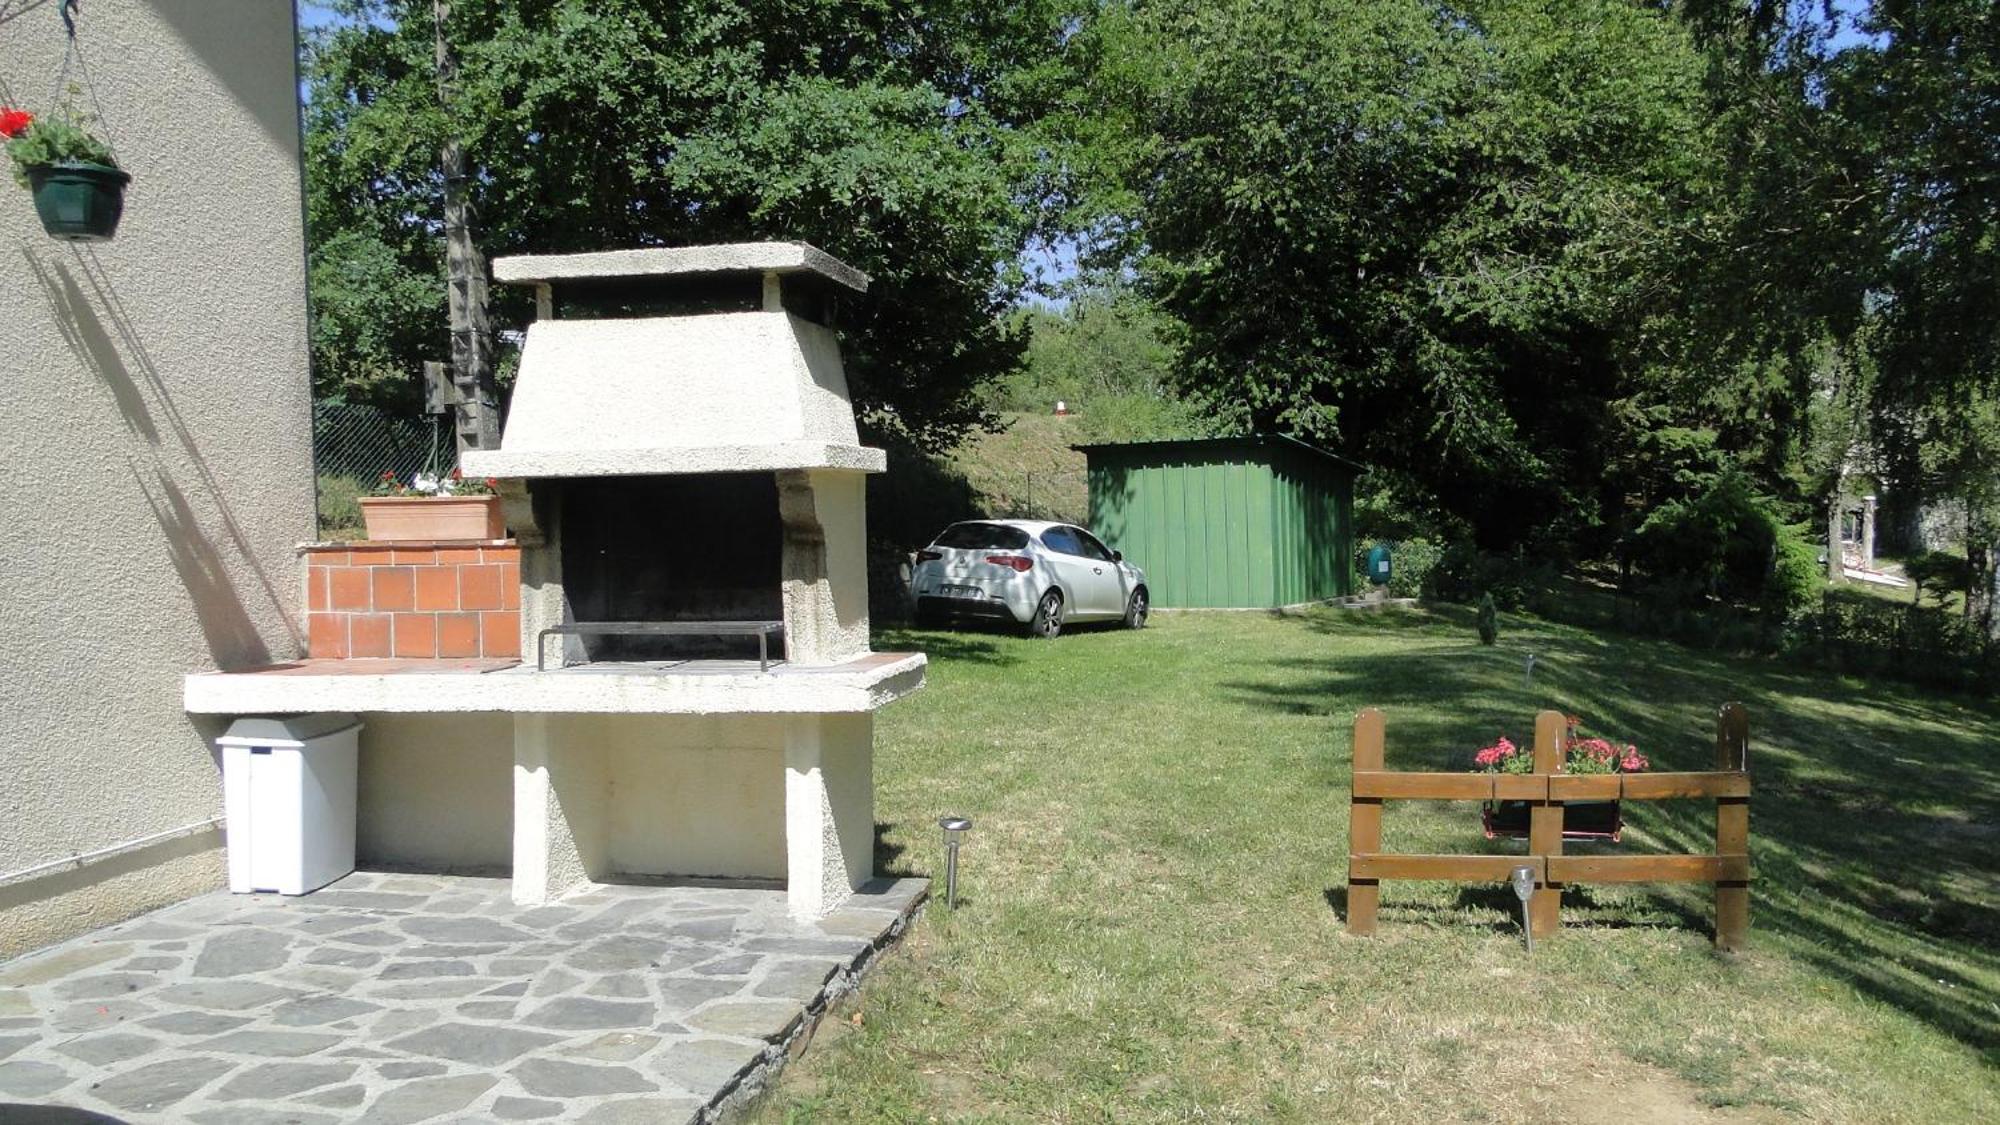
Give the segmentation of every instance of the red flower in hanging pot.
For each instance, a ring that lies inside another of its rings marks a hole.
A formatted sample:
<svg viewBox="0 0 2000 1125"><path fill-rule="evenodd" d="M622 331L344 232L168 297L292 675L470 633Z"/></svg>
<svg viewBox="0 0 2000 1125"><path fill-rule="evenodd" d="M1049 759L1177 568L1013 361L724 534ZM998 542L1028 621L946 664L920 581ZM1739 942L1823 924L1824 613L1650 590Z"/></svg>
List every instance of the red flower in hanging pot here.
<svg viewBox="0 0 2000 1125"><path fill-rule="evenodd" d="M30 112L10 107L0 107L0 137L15 139L33 123L34 115Z"/></svg>

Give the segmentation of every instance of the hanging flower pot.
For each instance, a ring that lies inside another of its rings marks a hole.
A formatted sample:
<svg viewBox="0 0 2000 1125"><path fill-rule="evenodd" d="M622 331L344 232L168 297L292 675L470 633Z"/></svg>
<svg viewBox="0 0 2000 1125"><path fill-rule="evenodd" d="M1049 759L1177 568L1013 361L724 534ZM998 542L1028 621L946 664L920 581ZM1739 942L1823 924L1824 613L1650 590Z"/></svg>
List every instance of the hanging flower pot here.
<svg viewBox="0 0 2000 1125"><path fill-rule="evenodd" d="M58 162L25 168L37 213L44 229L51 237L71 241L104 241L113 238L122 215L124 190L131 178L126 171L107 165L77 161Z"/></svg>
<svg viewBox="0 0 2000 1125"><path fill-rule="evenodd" d="M90 133L76 118L42 118L12 107L0 107L0 134L15 165L15 180L31 191L38 217L49 236L70 241L103 241L113 237L122 214L124 189L132 177L118 167L108 145Z"/></svg>

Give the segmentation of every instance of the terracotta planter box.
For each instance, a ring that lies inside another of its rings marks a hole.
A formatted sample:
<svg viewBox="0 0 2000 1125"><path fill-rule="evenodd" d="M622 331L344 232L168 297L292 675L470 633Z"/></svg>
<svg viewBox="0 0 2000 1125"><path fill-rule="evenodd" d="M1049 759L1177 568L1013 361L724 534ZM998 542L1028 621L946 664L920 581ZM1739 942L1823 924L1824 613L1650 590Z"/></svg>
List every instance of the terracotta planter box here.
<svg viewBox="0 0 2000 1125"><path fill-rule="evenodd" d="M452 540L497 540L506 536L499 496L421 497L365 497L360 500L368 539L374 541Z"/></svg>

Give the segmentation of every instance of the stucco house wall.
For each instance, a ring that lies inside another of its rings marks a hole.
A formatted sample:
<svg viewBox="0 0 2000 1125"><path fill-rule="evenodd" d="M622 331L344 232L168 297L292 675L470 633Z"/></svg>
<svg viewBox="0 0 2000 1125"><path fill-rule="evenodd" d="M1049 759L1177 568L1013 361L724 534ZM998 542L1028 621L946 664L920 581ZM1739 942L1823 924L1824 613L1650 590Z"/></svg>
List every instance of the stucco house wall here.
<svg viewBox="0 0 2000 1125"><path fill-rule="evenodd" d="M0 181L0 573L0 959L223 884L222 833L215 827L22 880L6 873L216 818L223 807L212 720L193 720L182 710L182 674L291 658L303 652L301 592L293 546L314 534L294 15L289 0L94 0L81 6L78 44L115 153L134 178L116 240L87 246L55 242L41 232L27 192ZM37 114L49 109L65 44L58 2L0 12L0 73L12 98Z"/></svg>

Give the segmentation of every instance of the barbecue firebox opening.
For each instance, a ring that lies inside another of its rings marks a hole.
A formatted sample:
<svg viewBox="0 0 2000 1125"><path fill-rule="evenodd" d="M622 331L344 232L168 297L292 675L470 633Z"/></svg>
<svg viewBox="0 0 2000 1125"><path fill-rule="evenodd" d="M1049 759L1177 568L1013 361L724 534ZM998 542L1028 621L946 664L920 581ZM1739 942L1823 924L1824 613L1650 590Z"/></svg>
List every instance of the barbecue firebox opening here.
<svg viewBox="0 0 2000 1125"><path fill-rule="evenodd" d="M565 587L575 622L689 622L781 620L784 616L781 586L782 533L775 476L763 472L645 477L582 478L563 481ZM580 639L585 660L627 662L757 657L757 641L746 637L586 635ZM779 660L783 645L774 640L770 658Z"/></svg>

